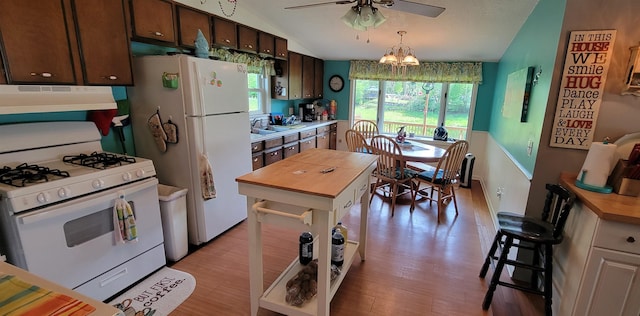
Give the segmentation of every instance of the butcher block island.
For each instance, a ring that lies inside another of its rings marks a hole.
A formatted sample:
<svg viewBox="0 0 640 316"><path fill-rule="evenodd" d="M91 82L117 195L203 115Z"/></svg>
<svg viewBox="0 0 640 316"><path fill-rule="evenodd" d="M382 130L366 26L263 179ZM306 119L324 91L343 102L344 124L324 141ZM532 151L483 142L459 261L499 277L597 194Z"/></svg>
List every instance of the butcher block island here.
<svg viewBox="0 0 640 316"><path fill-rule="evenodd" d="M323 149L312 149L237 178L239 193L247 197L247 213L249 240L251 314L256 315L260 307L288 315L329 315L330 302L347 272L357 251L363 261L365 257L370 176L378 156L366 154ZM317 293L314 298L299 307L290 305L285 301L286 283L304 267L296 258L268 289L263 289L263 272L261 228L262 223L281 226L304 231L310 231L314 237L314 258L318 258ZM330 278L331 228L360 201L360 227L358 241L349 240L345 242L344 259L340 275L331 282Z"/></svg>

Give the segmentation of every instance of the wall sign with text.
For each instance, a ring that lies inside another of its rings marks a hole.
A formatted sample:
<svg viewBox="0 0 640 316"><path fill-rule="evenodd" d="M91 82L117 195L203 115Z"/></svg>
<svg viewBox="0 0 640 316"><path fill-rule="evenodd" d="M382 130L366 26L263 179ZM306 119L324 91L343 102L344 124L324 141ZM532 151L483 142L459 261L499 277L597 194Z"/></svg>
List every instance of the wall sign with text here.
<svg viewBox="0 0 640 316"><path fill-rule="evenodd" d="M592 141L608 70L612 54L613 45L615 40L616 30L603 30L599 31L575 31L571 32L565 60L563 73L550 142L549 146L589 150Z"/></svg>

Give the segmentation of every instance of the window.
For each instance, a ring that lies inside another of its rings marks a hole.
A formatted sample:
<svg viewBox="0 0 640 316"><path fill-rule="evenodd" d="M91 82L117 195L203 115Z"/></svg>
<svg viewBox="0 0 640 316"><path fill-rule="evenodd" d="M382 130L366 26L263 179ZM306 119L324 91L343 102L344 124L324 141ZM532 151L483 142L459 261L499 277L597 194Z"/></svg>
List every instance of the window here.
<svg viewBox="0 0 640 316"><path fill-rule="evenodd" d="M457 139L467 139L473 111L471 106L475 102L476 84L456 83L430 83L402 81L354 80L353 98L354 102L353 116L355 120L364 119L376 121L381 133L394 134L404 125L407 133L413 133L417 136L432 137L436 127L444 124L450 138Z"/></svg>
<svg viewBox="0 0 640 316"><path fill-rule="evenodd" d="M267 80L261 74L253 73L248 73L249 106L249 114L262 114L268 112L267 97L267 87L268 89Z"/></svg>

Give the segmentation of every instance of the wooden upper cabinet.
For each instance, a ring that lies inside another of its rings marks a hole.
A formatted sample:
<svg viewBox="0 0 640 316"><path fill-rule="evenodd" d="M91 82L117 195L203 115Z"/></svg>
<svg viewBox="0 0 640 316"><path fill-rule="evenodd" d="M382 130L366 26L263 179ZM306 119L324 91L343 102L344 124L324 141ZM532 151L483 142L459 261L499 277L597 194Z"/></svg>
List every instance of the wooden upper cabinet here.
<svg viewBox="0 0 640 316"><path fill-rule="evenodd" d="M132 85L133 81L129 38L127 32L123 0L117 0L82 0L72 2L76 26L76 30L82 58L82 64L84 83L88 85Z"/></svg>
<svg viewBox="0 0 640 316"><path fill-rule="evenodd" d="M302 97L302 55L298 53L293 52L289 52L288 56L289 76L289 99L301 99Z"/></svg>
<svg viewBox="0 0 640 316"><path fill-rule="evenodd" d="M236 49L238 48L237 33L237 23L235 22L217 17L213 16L212 19L213 37L212 46L217 47L229 48Z"/></svg>
<svg viewBox="0 0 640 316"><path fill-rule="evenodd" d="M65 18L65 11L61 1L38 1L2 0L0 4L0 26L1 40L4 49L5 67L7 74L7 82L11 84L46 84L50 83L65 84L76 84L71 46L67 32L67 22Z"/></svg>
<svg viewBox="0 0 640 316"><path fill-rule="evenodd" d="M262 56L269 57L274 57L274 45L275 39L274 35L267 33L259 31L258 34L258 44L259 49L258 53Z"/></svg>
<svg viewBox="0 0 640 316"><path fill-rule="evenodd" d="M174 30L174 6L172 2L168 0L130 0L132 20L131 22L133 38L137 40L152 43L157 41L161 42L176 43L176 38Z"/></svg>
<svg viewBox="0 0 640 316"><path fill-rule="evenodd" d="M324 61L321 59L315 58L314 61L314 93L316 98L322 98L323 96L323 88L324 78L323 80L324 72Z"/></svg>
<svg viewBox="0 0 640 316"><path fill-rule="evenodd" d="M195 43L198 32L200 30L211 47L212 40L211 29L212 29L210 15L204 11L200 11L180 5L176 5L176 10L178 33L178 45L187 48L195 48Z"/></svg>
<svg viewBox="0 0 640 316"><path fill-rule="evenodd" d="M257 53L258 45L258 32L257 30L244 25L238 25L238 50L250 53Z"/></svg>
<svg viewBox="0 0 640 316"><path fill-rule="evenodd" d="M313 57L305 55L303 55L302 62L302 98L311 98L315 96L314 89L314 72L315 66Z"/></svg>
<svg viewBox="0 0 640 316"><path fill-rule="evenodd" d="M287 40L283 38L279 37L275 37L275 58L280 59L286 60L288 57L288 49Z"/></svg>

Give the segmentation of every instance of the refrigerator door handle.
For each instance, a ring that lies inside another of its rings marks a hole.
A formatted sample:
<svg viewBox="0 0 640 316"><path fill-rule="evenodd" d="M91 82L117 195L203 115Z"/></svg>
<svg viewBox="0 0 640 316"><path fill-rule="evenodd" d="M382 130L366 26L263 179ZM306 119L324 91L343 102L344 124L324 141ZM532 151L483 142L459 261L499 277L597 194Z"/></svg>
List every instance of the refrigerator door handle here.
<svg viewBox="0 0 640 316"><path fill-rule="evenodd" d="M192 61L191 64L193 70L194 68L195 72L195 83L197 92L196 94L198 98L198 103L197 103L200 116L204 116L206 112L205 107L203 103L205 99L205 97L203 93L204 91L205 85L204 85L200 82L203 77L201 76L200 69L196 63Z"/></svg>

